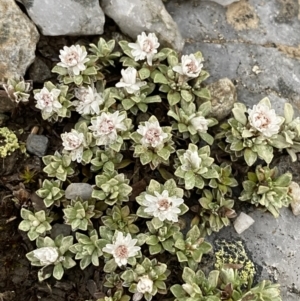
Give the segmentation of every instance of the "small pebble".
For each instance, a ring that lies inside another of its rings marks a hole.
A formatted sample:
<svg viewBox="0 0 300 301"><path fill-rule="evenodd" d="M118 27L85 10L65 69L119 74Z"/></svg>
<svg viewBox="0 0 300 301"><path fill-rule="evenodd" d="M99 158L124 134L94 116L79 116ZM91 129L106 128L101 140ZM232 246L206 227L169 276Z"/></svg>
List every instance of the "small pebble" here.
<svg viewBox="0 0 300 301"><path fill-rule="evenodd" d="M73 200L77 198L77 197L81 197L84 200L89 200L87 199L91 198L92 192L93 189L91 185L87 183L71 183L67 188L65 191L65 196L67 199L71 199Z"/></svg>
<svg viewBox="0 0 300 301"><path fill-rule="evenodd" d="M29 135L26 142L26 148L28 152L39 157L41 157L45 156L48 148L49 143L49 139L45 136L43 135L29 134Z"/></svg>

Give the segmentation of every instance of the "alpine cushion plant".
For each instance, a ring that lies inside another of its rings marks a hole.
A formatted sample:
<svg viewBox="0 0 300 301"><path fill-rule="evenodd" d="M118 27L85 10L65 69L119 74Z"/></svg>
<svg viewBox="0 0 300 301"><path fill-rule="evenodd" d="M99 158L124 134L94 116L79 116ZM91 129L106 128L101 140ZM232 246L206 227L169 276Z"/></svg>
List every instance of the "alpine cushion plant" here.
<svg viewBox="0 0 300 301"><path fill-rule="evenodd" d="M63 277L64 270L75 266L77 260L81 269L103 266L100 283L103 293L98 300L105 301L154 300L161 298L172 301L206 301L271 300L280 301L278 286L265 281L254 287L244 281L236 270L219 266L206 277L200 265L203 255L211 254L213 247L204 237L228 225L236 215L236 202L247 201L258 206L263 206L278 217L280 207L289 205L300 188L292 182L291 174L280 175L270 167L274 156L287 151L294 160L300 149L300 118L295 118L291 105L285 105L284 117L276 115L267 97L251 108L235 102L231 117L221 125L212 116L212 104L209 91L204 82L209 75L204 69L204 59L200 51L180 56L171 48L162 48L155 33L142 32L135 43L119 41L120 51L115 51L117 41L100 39L89 47L74 45L61 50L58 63L52 70L58 74L58 84L46 82L42 88L34 91L35 106L41 111L42 118L52 123L62 141L53 155L43 156L44 174L36 195L41 197L47 209L35 212L30 208L21 210L22 221L19 226L37 246L27 257L33 265L43 267L38 273L40 282L53 275L58 280ZM71 183L81 183L88 183L93 193L87 198L81 197L81 191L66 200L65 189ZM13 97L25 102L30 89L26 81L10 82L9 93L20 92ZM53 224L61 221L70 226L71 235L54 237ZM264 160L269 166L256 165L258 158ZM244 188L238 199L236 186ZM248 180L240 181L248 171Z"/></svg>

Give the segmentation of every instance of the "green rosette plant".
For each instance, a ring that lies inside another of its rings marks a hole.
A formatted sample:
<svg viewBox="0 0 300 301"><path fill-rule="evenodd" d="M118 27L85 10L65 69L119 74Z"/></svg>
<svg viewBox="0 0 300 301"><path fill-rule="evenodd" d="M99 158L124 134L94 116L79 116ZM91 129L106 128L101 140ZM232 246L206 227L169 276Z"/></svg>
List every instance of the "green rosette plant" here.
<svg viewBox="0 0 300 301"><path fill-rule="evenodd" d="M8 96L13 102L17 104L21 102L25 103L29 101L30 93L32 89L32 81L24 80L24 78L20 77L16 77L14 78L9 78L6 83L7 84L3 84L3 88L4 88Z"/></svg>
<svg viewBox="0 0 300 301"><path fill-rule="evenodd" d="M152 218L152 224L155 229L158 229L164 225L164 221L178 222L178 216L182 215L188 211L188 206L184 204L184 200L182 198L184 193L183 189L177 187L176 183L173 179L169 179L163 184L161 184L155 180L151 180L145 191L136 197L136 201L140 206L136 212L137 216L144 218Z"/></svg>
<svg viewBox="0 0 300 301"><path fill-rule="evenodd" d="M52 69L52 72L58 74L58 80L66 85L74 84L77 86L81 86L83 83L88 85L97 80L103 78L100 73L98 77L98 66L96 66L96 62L97 58L88 56L85 46L76 45L72 45L71 47L64 46L63 50L60 50L60 54L59 57L61 61Z"/></svg>
<svg viewBox="0 0 300 301"><path fill-rule="evenodd" d="M131 299L131 297L126 294L124 294L124 290L122 289L123 288L119 289L115 292L112 295L112 293L98 299L96 300L99 301L130 301Z"/></svg>
<svg viewBox="0 0 300 301"><path fill-rule="evenodd" d="M208 116L211 111L211 102L207 101L201 104L197 110L195 103L182 100L181 99L180 103L170 107L170 109L168 112L168 116L171 116L176 121L172 122L172 129L177 131L181 134L183 139L190 139L193 144L197 144L201 138L203 140L210 145L212 145L215 139L207 132L208 128L218 124L218 121L214 118Z"/></svg>
<svg viewBox="0 0 300 301"><path fill-rule="evenodd" d="M241 103L235 103L232 112L234 117L229 119L227 122L221 125L222 131L216 137L217 139L221 138L225 138L225 143L219 143L219 145L222 149L231 154L231 158L234 162L239 157L243 156L248 166L252 166L256 162L257 158L264 160L268 164L273 160L273 149L272 145L277 138L277 134L279 133L281 124L284 122L284 118L276 115L275 111L271 108L271 104L269 98L264 98L256 105L251 109L247 109L245 105Z"/></svg>
<svg viewBox="0 0 300 301"><path fill-rule="evenodd" d="M206 232L209 236L213 232L217 232L225 226L230 226L230 219L236 217L235 209L233 209L234 203L234 199L226 198L219 190L215 189L210 190L204 189L202 193L202 197L198 200L200 205L192 206L191 210L198 214L193 218L191 225L200 225Z"/></svg>
<svg viewBox="0 0 300 301"><path fill-rule="evenodd" d="M190 143L187 150L177 150L177 155L179 160L175 163L176 170L174 174L180 179L179 183L185 185L185 189L189 190L195 187L202 190L206 182L211 179L219 177L218 171L212 168L212 166L214 159L210 157L210 146L205 146L199 149L196 145Z"/></svg>
<svg viewBox="0 0 300 301"><path fill-rule="evenodd" d="M217 189L222 195L226 195L231 196L232 194L232 189L230 188L238 186L238 182L237 181L232 175L232 169L231 167L228 163L224 162L220 165L214 164L211 167L215 170L216 170L219 176L218 178L214 178L209 180L208 186L214 189Z"/></svg>
<svg viewBox="0 0 300 301"><path fill-rule="evenodd" d="M94 212L95 206L91 204L90 205L88 201L84 201L79 197L75 200L71 200L70 204L64 209L63 208L64 215L64 219L66 224L71 226L73 232L79 229L85 231L89 228L87 227L93 225L90 219L95 216L96 213Z"/></svg>
<svg viewBox="0 0 300 301"><path fill-rule="evenodd" d="M139 232L139 228L133 223L137 220L137 216L134 214L130 214L130 210L128 206L121 207L117 205L116 205L112 207L114 208L107 208L106 213L106 215L102 216L101 219L102 223L109 229L114 231L115 230L119 230L119 231L133 234L137 234Z"/></svg>
<svg viewBox="0 0 300 301"><path fill-rule="evenodd" d="M85 235L81 233L77 232L76 233L76 237L77 243L73 244L69 249L72 253L76 254L75 257L76 260L80 260L80 267L82 270L89 266L91 263L95 266L99 266L99 257L103 255L97 231L94 229L87 234L89 235Z"/></svg>
<svg viewBox="0 0 300 301"><path fill-rule="evenodd" d="M43 162L46 166L43 170L46 174L47 173L48 177L55 177L59 180L64 182L65 180L66 182L67 177L72 175L75 173L74 168L73 170L74 165L70 156L64 154L60 154L57 150L53 155L49 155L45 156L42 158Z"/></svg>
<svg viewBox="0 0 300 301"><path fill-rule="evenodd" d="M60 205L60 201L64 196L65 193L63 189L61 189L62 187L62 182L59 180L51 180L45 179L43 182L42 187L36 191L36 193L39 197L43 198L44 203L47 208L53 205L53 204L59 207Z"/></svg>
<svg viewBox="0 0 300 301"><path fill-rule="evenodd" d="M156 117L152 115L147 122L142 122L139 126L137 131L131 134L131 138L134 142L133 148L134 152L133 157L139 157L141 162L143 165L150 164L151 169L155 169L161 164L169 165L169 158L171 154L175 152L174 143L172 140L171 127L161 127Z"/></svg>
<svg viewBox="0 0 300 301"><path fill-rule="evenodd" d="M40 237L36 240L36 244L38 248L26 254L26 256L33 266L39 266L43 267L38 271L38 278L40 282L52 276L56 279L61 281L65 269L69 269L75 266L76 262L72 259L73 255L69 250L73 243L73 236L68 236L64 237L61 233L54 240L49 237L42 238ZM53 266L52 270L47 267Z"/></svg>
<svg viewBox="0 0 300 301"><path fill-rule="evenodd" d="M167 265L159 262L155 259L144 258L142 262L137 264L134 269L129 269L122 273L121 277L124 281L123 286L129 287L129 292L133 293L133 300L139 301L143 298L148 301L151 301L153 297L157 294L167 294L167 287L165 281L168 277L170 275L170 271L167 269Z"/></svg>
<svg viewBox="0 0 300 301"><path fill-rule="evenodd" d="M53 218L48 216L44 210L40 210L40 211L34 213L26 209L22 208L21 211L21 216L23 220L19 225L19 229L23 231L28 232L27 235L31 241L37 240L36 239L40 236L45 236L46 233L52 229L51 225L50 224L53 220Z"/></svg>
<svg viewBox="0 0 300 301"><path fill-rule="evenodd" d="M155 222L151 221L147 221L146 223L149 231L149 233L146 239L146 243L149 247L149 253L152 255L162 253L165 251L169 252L171 254L175 254L175 250L174 245L175 242L173 236L176 233L180 231L180 227L178 223L174 223L168 222L165 221L161 227L157 228L157 224L155 220L153 221Z"/></svg>
<svg viewBox="0 0 300 301"><path fill-rule="evenodd" d="M286 173L279 176L278 173L278 169L275 167L272 169L267 166L258 165L255 170L255 173L251 172L248 172L248 179L242 182L243 190L238 200L250 202L256 206L263 206L269 211L277 218L279 215L279 209L283 207L288 207L288 206L292 200L291 196L288 194L290 185L292 180L292 173Z"/></svg>
<svg viewBox="0 0 300 301"><path fill-rule="evenodd" d="M125 176L123 173L119 174L115 171L104 171L103 173L95 177L96 185L97 189L93 189L92 196L93 198L104 201L107 204L112 206L116 204L121 206L123 202L129 201L129 196L133 189L129 185L129 180L125 178Z"/></svg>
<svg viewBox="0 0 300 301"><path fill-rule="evenodd" d="M44 87L41 89L37 89L33 91L34 97L37 102L35 107L41 110L42 118L45 120L53 121L55 122L67 117L69 118L71 115L71 105L72 107L71 99L73 98L73 94L69 92L69 87L66 85L55 85L49 81L44 83Z"/></svg>
<svg viewBox="0 0 300 301"><path fill-rule="evenodd" d="M122 154L111 149L105 150L97 149L90 163L91 163L91 171L95 172L103 170L113 172L120 163L122 162L123 156Z"/></svg>
<svg viewBox="0 0 300 301"><path fill-rule="evenodd" d="M174 246L175 246L177 258L181 265L186 266L186 265L194 271L198 269L198 265L201 261L203 254L208 254L212 249L212 245L204 241L204 236L201 232L198 226L194 225L187 233L185 237L182 232L176 232L173 236L175 242Z"/></svg>

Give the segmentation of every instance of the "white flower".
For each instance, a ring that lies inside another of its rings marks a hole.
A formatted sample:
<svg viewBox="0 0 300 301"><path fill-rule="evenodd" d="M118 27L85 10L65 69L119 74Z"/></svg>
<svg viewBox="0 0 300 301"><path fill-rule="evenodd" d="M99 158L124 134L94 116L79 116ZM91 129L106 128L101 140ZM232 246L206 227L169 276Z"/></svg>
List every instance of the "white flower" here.
<svg viewBox="0 0 300 301"><path fill-rule="evenodd" d="M148 194L145 195L145 199L143 203L143 204L146 208L143 210L147 213L153 216L158 218L162 221L166 220L176 222L178 221L178 214L182 211L178 208L182 203L183 205L184 200L175 196L169 197L169 191L165 190L160 194L156 191L154 191L155 196Z"/></svg>
<svg viewBox="0 0 300 301"><path fill-rule="evenodd" d="M183 171L195 170L199 169L202 161L198 154L198 152L196 151L187 150L183 155L183 162L184 162L181 167Z"/></svg>
<svg viewBox="0 0 300 301"><path fill-rule="evenodd" d="M278 133L280 128L281 119L276 114L274 109L271 109L266 105L263 104L253 105L253 109L248 109L249 116L248 117L251 126L260 132L266 137L270 137Z"/></svg>
<svg viewBox="0 0 300 301"><path fill-rule="evenodd" d="M137 42L135 43L129 43L128 46L134 50L131 50L131 53L134 57L135 61L143 60L147 57L147 62L151 67L152 63L153 57L157 52L157 48L159 47L158 39L154 33L150 33L149 32L148 37L145 32L141 32L143 33L137 37Z"/></svg>
<svg viewBox="0 0 300 301"><path fill-rule="evenodd" d="M116 141L118 136L117 133L119 131L125 131L126 127L124 123L125 116L123 115L119 116L119 111L117 111L113 113L114 114L102 112L102 114L91 120L92 125L88 127L90 128L89 129L93 131L93 136L97 139L96 142L97 145L107 145L112 144Z"/></svg>
<svg viewBox="0 0 300 301"><path fill-rule="evenodd" d="M128 233L126 237L124 237L122 232L117 231L116 241L112 244L106 244L106 245L102 250L102 251L113 255L115 261L119 267L127 265L128 258L136 256L138 251L140 251L140 247L134 245L137 243L137 239L132 239L131 235Z"/></svg>
<svg viewBox="0 0 300 301"><path fill-rule="evenodd" d="M33 255L39 260L41 264L45 266L48 265L52 264L56 262L59 256L59 254L56 247L43 247L33 251Z"/></svg>
<svg viewBox="0 0 300 301"><path fill-rule="evenodd" d="M175 66L173 68L174 71L184 76L186 76L189 78L194 78L198 77L201 72L203 66L202 61L202 59L199 59L194 56L194 54L189 54L191 55L183 55L181 58L181 65Z"/></svg>
<svg viewBox="0 0 300 301"><path fill-rule="evenodd" d="M198 117L195 117L190 120L190 124L199 132L206 133L208 129L208 120L204 118L206 117L200 116L196 116Z"/></svg>
<svg viewBox="0 0 300 301"><path fill-rule="evenodd" d="M149 147L156 148L160 146L164 143L163 140L169 136L167 134L163 132L162 128L160 126L158 121L150 122L146 121L144 127L143 125L139 125L137 132L138 133L142 136L141 140L141 144L145 147Z"/></svg>
<svg viewBox="0 0 300 301"><path fill-rule="evenodd" d="M88 88L84 87L76 88L75 91L75 97L79 100L77 101L73 101L73 105L76 107L76 111L80 114L86 115L90 114L92 115L99 114L100 112L100 105L102 105L104 101L102 93L98 93L96 89L93 87L89 86Z"/></svg>
<svg viewBox="0 0 300 301"><path fill-rule="evenodd" d="M58 100L58 96L60 95L61 91L58 89L53 89L50 91L45 87L43 87L40 92L36 93L34 97L37 101L36 108L40 109L43 113L50 114L57 112L61 107L62 109L62 105Z"/></svg>
<svg viewBox="0 0 300 301"><path fill-rule="evenodd" d="M143 294L146 293L151 293L153 288L153 282L149 277L148 275L141 276L137 284L137 290L138 292Z"/></svg>
<svg viewBox="0 0 300 301"><path fill-rule="evenodd" d="M147 82L142 82L136 77L137 73L137 71L136 69L132 67L128 67L127 69L122 69L121 71L122 77L120 81L116 85L116 87L121 88L125 88L126 92L130 94L136 94L140 91L140 87L145 85L146 83Z"/></svg>
<svg viewBox="0 0 300 301"><path fill-rule="evenodd" d="M76 161L80 163L82 159L83 149L84 135L85 134L77 132L74 128L70 131L72 132L60 134L63 142L62 144L64 148L64 151L70 152L71 157L72 161Z"/></svg>
<svg viewBox="0 0 300 301"><path fill-rule="evenodd" d="M73 45L70 47L64 46L62 51L61 49L59 57L61 61L57 65L62 67L67 68L70 75L79 75L80 71L84 71L86 68L85 63L90 59L86 58L87 54L85 48L78 45Z"/></svg>

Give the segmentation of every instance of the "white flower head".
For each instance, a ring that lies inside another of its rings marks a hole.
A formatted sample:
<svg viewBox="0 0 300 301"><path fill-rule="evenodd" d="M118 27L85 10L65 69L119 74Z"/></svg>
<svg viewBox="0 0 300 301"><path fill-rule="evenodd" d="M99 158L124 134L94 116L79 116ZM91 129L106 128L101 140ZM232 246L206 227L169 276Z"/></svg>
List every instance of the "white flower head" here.
<svg viewBox="0 0 300 301"><path fill-rule="evenodd" d="M178 73L191 79L194 78L198 77L201 72L203 66L202 61L204 61L200 58L196 58L193 53L189 55L183 55L181 58L181 65L175 66L173 68L174 71Z"/></svg>
<svg viewBox="0 0 300 301"><path fill-rule="evenodd" d="M143 60L147 57L147 64L151 66L154 55L157 53L157 49L160 45L156 36L154 33L150 33L149 32L148 37L145 32L141 32L143 33L137 37L137 42L135 43L129 43L128 45L131 49L132 47L131 53L134 57L135 61Z"/></svg>
<svg viewBox="0 0 300 301"><path fill-rule="evenodd" d="M176 222L178 222L178 215L182 211L178 207L185 202L184 200L175 196L169 196L169 192L165 189L161 194L156 191L154 191L155 196L149 194L145 194L145 199L143 204L146 208L143 210L147 213L153 216L158 218L162 221L166 220Z"/></svg>
<svg viewBox="0 0 300 301"><path fill-rule="evenodd" d="M70 153L72 161L76 161L80 163L82 159L83 150L84 134L79 132L72 128L71 132L61 134L61 137L63 142L62 144L64 148L64 152L66 152Z"/></svg>
<svg viewBox="0 0 300 301"><path fill-rule="evenodd" d="M62 51L61 49L59 57L61 61L57 65L62 67L67 68L70 75L79 75L82 70L83 72L86 68L85 63L90 60L86 57L87 53L84 47L82 47L79 45L73 45L70 47L64 46Z"/></svg>
<svg viewBox="0 0 300 301"><path fill-rule="evenodd" d="M48 265L55 263L58 259L59 258L59 254L57 248L53 247L43 247L33 251L33 255L39 260L41 264L45 266Z"/></svg>
<svg viewBox="0 0 300 301"><path fill-rule="evenodd" d="M97 118L92 118L91 123L93 124L88 128L93 131L93 136L97 139L96 144L99 145L107 145L112 144L116 141L118 136L117 132L120 131L124 131L126 130L126 126L124 122L125 116L123 115L119 115L119 111L117 111L113 113L114 114L102 112L101 115L96 117Z"/></svg>
<svg viewBox="0 0 300 301"><path fill-rule="evenodd" d="M149 148L147 147L157 148L163 145L164 144L163 140L169 136L167 134L163 132L162 128L160 126L158 121L154 121L150 122L146 121L148 122L145 122L145 125L139 125L137 131L141 136L142 134L141 143L143 146Z"/></svg>
<svg viewBox="0 0 300 301"><path fill-rule="evenodd" d="M206 133L208 129L208 120L204 118L206 117L200 116L196 116L198 117L195 117L190 120L190 124L199 132L204 133Z"/></svg>
<svg viewBox="0 0 300 301"><path fill-rule="evenodd" d="M113 255L115 261L119 267L127 265L128 259L128 258L136 256L138 252L141 248L139 246L135 246L137 242L137 239L132 239L131 235L128 233L125 238L123 234L124 233L117 231L117 235L115 240L113 244L106 244L106 245L102 250L102 251Z"/></svg>
<svg viewBox="0 0 300 301"><path fill-rule="evenodd" d="M199 156L197 151L187 150L186 151L183 155L183 162L184 162L181 167L183 171L195 170L199 169L202 162L202 160Z"/></svg>
<svg viewBox="0 0 300 301"><path fill-rule="evenodd" d="M140 277L138 282L137 285L137 290L138 292L143 294L146 293L151 293L153 289L153 282L149 277L148 275L143 275L145 276Z"/></svg>
<svg viewBox="0 0 300 301"><path fill-rule="evenodd" d="M277 116L274 109L270 109L267 105L263 104L258 104L253 106L253 109L248 109L249 116L248 117L251 126L260 132L266 137L270 137L278 133L280 128L281 121L280 117Z"/></svg>
<svg viewBox="0 0 300 301"><path fill-rule="evenodd" d="M116 85L116 87L120 88L124 88L129 94L136 94L140 91L140 87L144 86L147 83L143 81L139 81L141 80L137 78L137 71L136 69L132 67L128 67L127 69L122 69L121 71L122 77L120 81Z"/></svg>
<svg viewBox="0 0 300 301"><path fill-rule="evenodd" d="M98 107L104 103L104 99L102 93L98 93L96 89L96 88L89 86L87 87L80 87L75 89L75 96L78 100L77 101L73 101L73 105L76 107L76 111L80 114L85 115L95 115L100 113L100 108Z"/></svg>
<svg viewBox="0 0 300 301"><path fill-rule="evenodd" d="M62 104L59 102L58 97L60 95L61 91L58 89L53 89L50 91L45 87L43 87L40 91L34 95L34 97L37 101L36 108L40 109L43 113L50 114L57 112L58 112L58 110L62 108Z"/></svg>

